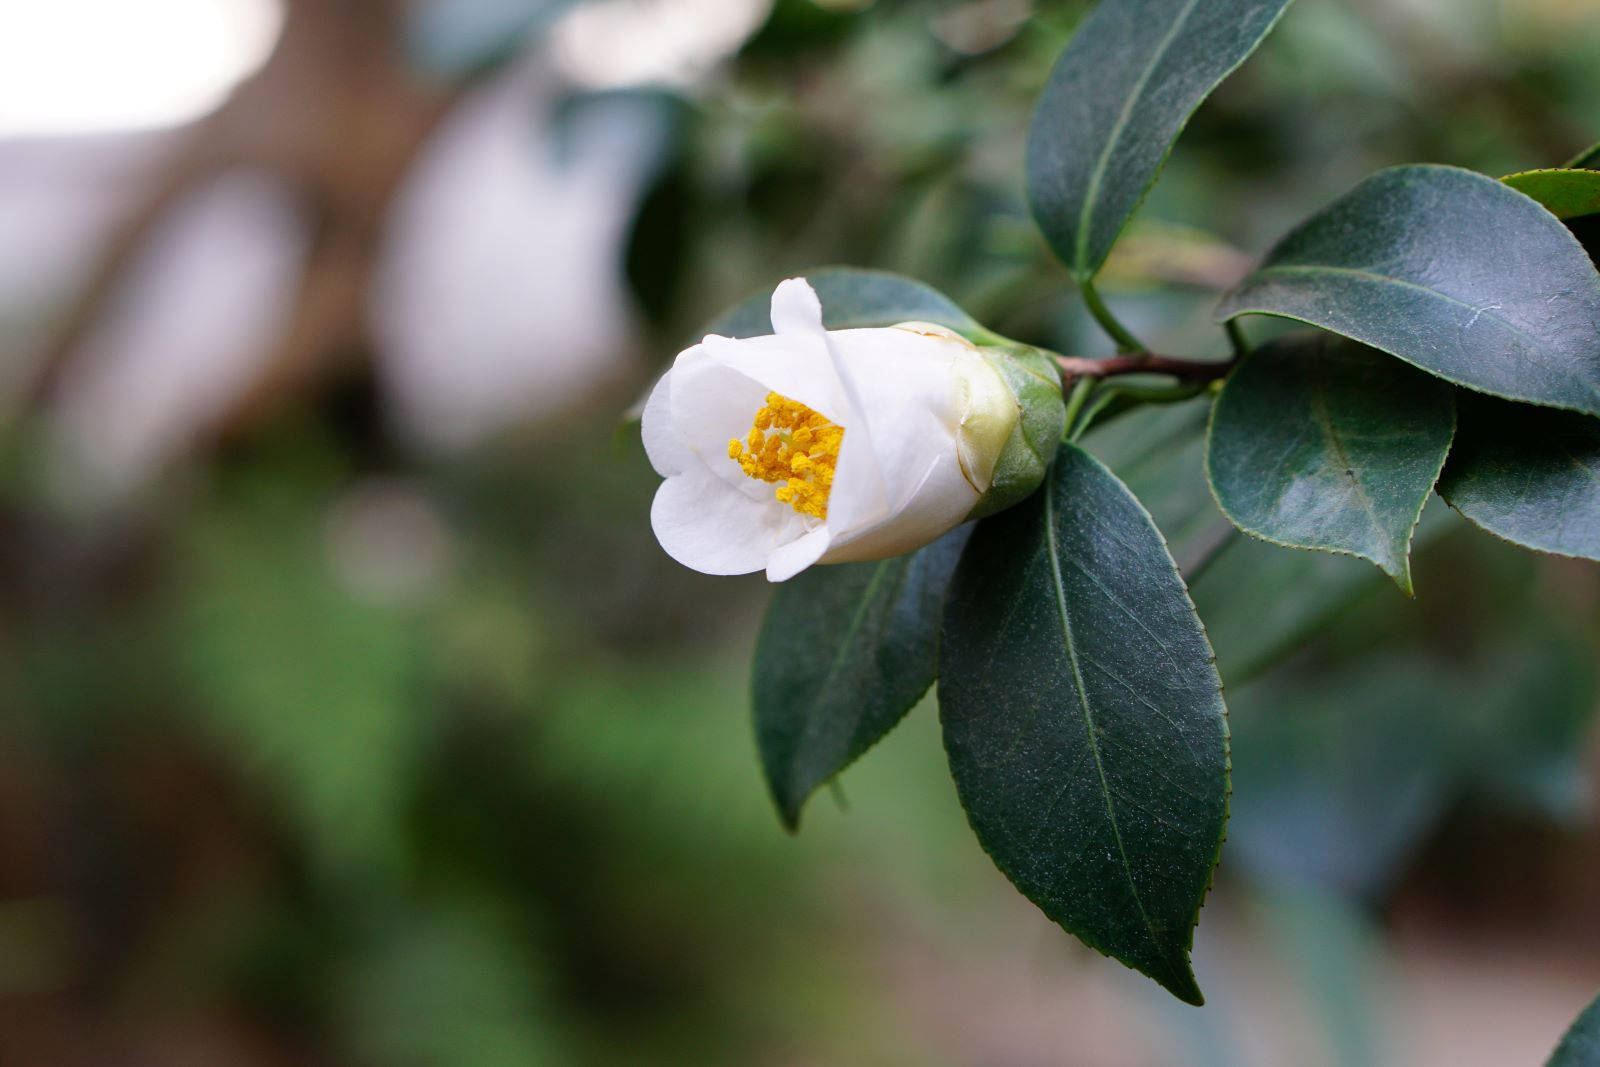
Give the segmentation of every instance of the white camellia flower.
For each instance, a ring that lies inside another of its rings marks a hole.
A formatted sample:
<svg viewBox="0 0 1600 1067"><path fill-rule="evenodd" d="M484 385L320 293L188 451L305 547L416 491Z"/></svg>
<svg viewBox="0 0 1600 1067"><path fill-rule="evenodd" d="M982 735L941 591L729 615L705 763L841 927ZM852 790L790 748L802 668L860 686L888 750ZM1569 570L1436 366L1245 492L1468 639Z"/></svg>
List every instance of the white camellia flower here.
<svg viewBox="0 0 1600 1067"><path fill-rule="evenodd" d="M989 490L1002 452L1017 428L1022 409L1005 379L974 345L946 328L924 324L826 331L817 294L803 278L781 282L772 298L773 335L736 340L713 335L680 354L650 395L643 414L642 437L653 466L666 479L654 499L651 525L664 550L684 565L708 574L739 574L765 569L769 581L785 581L813 564L883 559L918 549L968 518Z"/></svg>

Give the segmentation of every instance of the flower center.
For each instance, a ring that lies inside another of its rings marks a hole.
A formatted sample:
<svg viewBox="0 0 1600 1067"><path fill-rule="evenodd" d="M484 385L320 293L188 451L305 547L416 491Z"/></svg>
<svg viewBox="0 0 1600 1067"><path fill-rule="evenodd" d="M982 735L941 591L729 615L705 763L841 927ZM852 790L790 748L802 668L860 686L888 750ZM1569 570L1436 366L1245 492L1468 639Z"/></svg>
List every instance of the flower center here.
<svg viewBox="0 0 1600 1067"><path fill-rule="evenodd" d="M747 439L730 439L727 453L748 477L770 483L781 483L775 491L776 499L791 506L796 512L824 520L844 430L805 405L774 392L766 395L765 406L757 411Z"/></svg>

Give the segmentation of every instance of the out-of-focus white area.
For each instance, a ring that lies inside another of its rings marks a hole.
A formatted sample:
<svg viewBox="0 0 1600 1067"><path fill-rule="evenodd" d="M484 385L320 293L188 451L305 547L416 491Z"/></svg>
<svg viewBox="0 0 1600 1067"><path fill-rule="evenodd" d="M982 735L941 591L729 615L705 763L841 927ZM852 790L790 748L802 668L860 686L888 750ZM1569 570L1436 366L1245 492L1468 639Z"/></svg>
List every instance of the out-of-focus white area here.
<svg viewBox="0 0 1600 1067"><path fill-rule="evenodd" d="M214 108L232 87L263 63L278 33L283 13L275 0L0 0L0 136L70 134L173 125L192 120Z"/></svg>
<svg viewBox="0 0 1600 1067"><path fill-rule="evenodd" d="M291 316L309 236L299 217L290 190L264 175L235 172L196 190L169 215L134 267L127 283L69 363L54 416L56 482L74 494L94 498L139 481L191 442L193 435L227 410L229 403L253 382Z"/></svg>
<svg viewBox="0 0 1600 1067"><path fill-rule="evenodd" d="M130 195L139 189L174 144L178 133L163 131L42 139L0 140L0 323L9 329L41 315L89 270L111 229L125 213Z"/></svg>
<svg viewBox="0 0 1600 1067"><path fill-rule="evenodd" d="M552 47L560 70L577 83L597 88L647 84L678 85L696 80L731 53L765 20L773 0L590 0L567 15L551 32Z"/></svg>
<svg viewBox="0 0 1600 1067"><path fill-rule="evenodd" d="M372 301L372 323L383 358L380 377L401 429L424 447L466 446L487 431L523 418L556 414L598 381L622 373L629 331L628 303L620 268L629 221L656 152L648 117L623 103L586 112L557 144L551 124L552 80L539 62L525 62L460 105L432 140L403 190L388 228L388 243Z"/></svg>
<svg viewBox="0 0 1600 1067"><path fill-rule="evenodd" d="M370 478L348 489L329 511L323 538L330 571L358 596L373 603L390 604L415 602L436 588L451 567L452 545L447 525L426 496L407 481L394 478Z"/></svg>
<svg viewBox="0 0 1600 1067"><path fill-rule="evenodd" d="M626 97L589 104L558 122L563 99L577 88L689 81L732 53L768 12L772 0L602 0L573 7L519 59L463 100L425 146L391 213L368 306L380 385L401 436L428 451L464 447L510 423L557 414L629 369L632 317L621 268L628 228L662 145L659 115ZM0 383L20 381L31 361L23 353L88 277L110 233L136 206L161 161L196 127L90 133L192 119L217 103L234 83L261 63L281 27L275 0L0 0L0 329ZM114 496L147 480L183 451L257 379L291 317L310 240L292 189L264 175L229 174L177 203L67 367L53 412L53 469L67 498Z"/></svg>

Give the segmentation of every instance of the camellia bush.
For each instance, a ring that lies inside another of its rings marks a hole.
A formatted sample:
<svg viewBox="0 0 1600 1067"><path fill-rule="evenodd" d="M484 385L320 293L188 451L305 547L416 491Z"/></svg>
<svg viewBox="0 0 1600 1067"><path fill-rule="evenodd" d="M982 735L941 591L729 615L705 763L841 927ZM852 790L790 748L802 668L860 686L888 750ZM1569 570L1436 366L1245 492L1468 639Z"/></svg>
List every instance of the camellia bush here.
<svg viewBox="0 0 1600 1067"><path fill-rule="evenodd" d="M1025 182L1035 221L1118 354L1101 359L1054 353L997 335L915 279L834 267L789 280L727 312L665 374L643 410L643 442L663 482L651 511L657 539L681 563L712 575L763 571L778 585L754 655L754 714L762 764L782 821L795 830L807 798L887 733L935 682L950 769L974 832L997 866L1048 916L1089 945L1143 972L1185 1002L1203 1002L1189 960L1195 926L1223 845L1229 806L1229 735L1222 686L1208 637L1163 534L1130 489L1078 442L1093 428L1167 403L1210 401L1205 470L1213 498L1238 530L1280 546L1368 559L1411 596L1410 549L1423 508L1432 492L1489 534L1536 551L1600 561L1600 146L1559 167L1497 178L1441 165L1402 166L1376 173L1286 234L1214 312L1234 354L1224 360L1151 352L1100 299L1095 280L1194 109L1271 31L1289 0L1102 0L1061 55L1039 101L1029 137ZM1253 347L1240 323L1251 315L1303 324Z"/></svg>

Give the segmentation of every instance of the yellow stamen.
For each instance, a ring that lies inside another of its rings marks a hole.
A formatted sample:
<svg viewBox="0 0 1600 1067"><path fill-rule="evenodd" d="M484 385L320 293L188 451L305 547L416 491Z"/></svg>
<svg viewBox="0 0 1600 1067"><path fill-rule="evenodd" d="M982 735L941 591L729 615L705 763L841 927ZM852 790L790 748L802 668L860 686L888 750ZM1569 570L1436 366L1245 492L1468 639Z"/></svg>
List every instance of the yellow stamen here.
<svg viewBox="0 0 1600 1067"><path fill-rule="evenodd" d="M757 411L746 439L730 438L727 454L749 478L776 484L775 498L802 514L826 520L828 503L844 431L808 406L774 392L765 397L765 406Z"/></svg>

